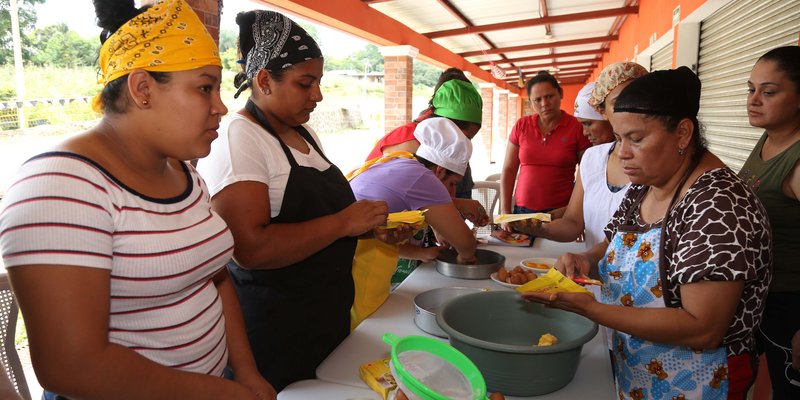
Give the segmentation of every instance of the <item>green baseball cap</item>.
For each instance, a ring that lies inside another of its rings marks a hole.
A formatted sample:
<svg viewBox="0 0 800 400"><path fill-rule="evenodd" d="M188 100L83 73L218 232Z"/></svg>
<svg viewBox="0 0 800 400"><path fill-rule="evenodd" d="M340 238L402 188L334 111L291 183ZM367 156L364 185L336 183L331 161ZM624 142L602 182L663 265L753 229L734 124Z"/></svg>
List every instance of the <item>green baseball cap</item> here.
<svg viewBox="0 0 800 400"><path fill-rule="evenodd" d="M433 105L435 109L435 114L443 117L480 124L482 120L482 99L478 91L472 83L456 79L453 79L442 84L433 96Z"/></svg>

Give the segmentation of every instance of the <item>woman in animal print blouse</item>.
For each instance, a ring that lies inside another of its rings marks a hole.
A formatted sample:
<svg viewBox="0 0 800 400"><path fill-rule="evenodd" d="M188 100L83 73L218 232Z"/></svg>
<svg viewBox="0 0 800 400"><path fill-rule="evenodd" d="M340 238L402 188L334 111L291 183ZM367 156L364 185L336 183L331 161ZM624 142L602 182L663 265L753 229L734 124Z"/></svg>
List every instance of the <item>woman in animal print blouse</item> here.
<svg viewBox="0 0 800 400"><path fill-rule="evenodd" d="M759 325L770 279L771 237L767 215L758 198L725 164L705 148L697 118L701 82L690 69L682 67L675 70L657 71L636 79L618 97L611 117L624 170L633 184L606 229L606 240L584 253L562 255L555 266L569 277L596 271L605 280L599 302L581 293L524 293L526 299L581 314L611 329L617 393L620 399L665 398L744 399L754 377L755 347L754 329Z"/></svg>

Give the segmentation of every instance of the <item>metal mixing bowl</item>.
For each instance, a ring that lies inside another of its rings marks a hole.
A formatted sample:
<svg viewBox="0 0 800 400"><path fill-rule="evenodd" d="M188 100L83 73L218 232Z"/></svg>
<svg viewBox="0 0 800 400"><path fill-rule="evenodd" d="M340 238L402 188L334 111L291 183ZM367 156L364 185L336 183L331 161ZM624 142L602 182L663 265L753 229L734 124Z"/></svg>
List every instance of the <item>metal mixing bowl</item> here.
<svg viewBox="0 0 800 400"><path fill-rule="evenodd" d="M459 264L457 261L457 251L450 249L442 251L436 261L436 268L438 272L445 276L463 279L488 279L492 273L497 271L505 262L505 256L493 251L482 249L476 249L477 264Z"/></svg>
<svg viewBox="0 0 800 400"><path fill-rule="evenodd" d="M437 321L444 332L448 334L451 345L462 352L475 363L485 378L489 390L515 396L534 396L553 392L565 386L573 379L578 367L582 346L596 335L599 327L594 322L577 314L524 301L515 291L492 291L461 296L446 303L437 316ZM538 346L538 340L546 332L558 337L558 343L551 346Z"/></svg>
<svg viewBox="0 0 800 400"><path fill-rule="evenodd" d="M488 290L483 288L459 287L444 287L429 290L418 294L414 299L415 313L414 322L420 329L432 335L447 338L448 336L439 326L436 320L436 316L440 309L449 301L462 295L475 293Z"/></svg>

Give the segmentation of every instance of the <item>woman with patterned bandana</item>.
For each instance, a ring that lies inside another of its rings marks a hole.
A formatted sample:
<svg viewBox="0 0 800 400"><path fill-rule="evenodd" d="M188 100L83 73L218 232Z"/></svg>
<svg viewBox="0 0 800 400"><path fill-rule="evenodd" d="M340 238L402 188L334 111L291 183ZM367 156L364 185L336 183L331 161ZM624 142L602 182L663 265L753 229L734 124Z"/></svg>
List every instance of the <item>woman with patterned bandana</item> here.
<svg viewBox="0 0 800 400"><path fill-rule="evenodd" d="M387 207L384 201L356 201L350 186L340 170L327 159L315 134L305 124L322 96L320 87L323 71L323 57L318 45L304 29L284 15L271 11L256 10L239 14L236 19L240 27L239 46L245 70L234 78L240 93L247 88L252 89L246 106L222 122L219 142L215 143L208 157L199 161L198 169L209 183L212 206L227 222L235 239L234 260L229 266L242 306L248 333L260 372L279 390L296 381L315 377L316 367L350 332L350 310L354 296L354 284L351 272L358 236L372 233L374 228L387 222Z"/></svg>

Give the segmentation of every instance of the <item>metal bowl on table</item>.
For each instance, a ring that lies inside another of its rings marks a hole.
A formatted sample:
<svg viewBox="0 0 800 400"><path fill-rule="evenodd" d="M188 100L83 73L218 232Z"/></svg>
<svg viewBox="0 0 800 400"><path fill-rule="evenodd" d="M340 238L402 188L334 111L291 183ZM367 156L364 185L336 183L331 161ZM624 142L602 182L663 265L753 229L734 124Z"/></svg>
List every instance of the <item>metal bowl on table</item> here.
<svg viewBox="0 0 800 400"><path fill-rule="evenodd" d="M462 279L489 279L491 274L496 271L505 264L505 256L493 251L484 249L476 249L476 256L477 262L474 264L459 264L457 260L458 253L454 250L448 249L442 251L436 261L436 268L438 272L445 276Z"/></svg>
<svg viewBox="0 0 800 400"><path fill-rule="evenodd" d="M482 288L460 287L443 287L426 291L419 294L414 298L415 313L414 322L420 329L432 335L447 338L448 336L439 326L436 319L438 311L448 302L453 299L466 294L470 294L489 290Z"/></svg>

